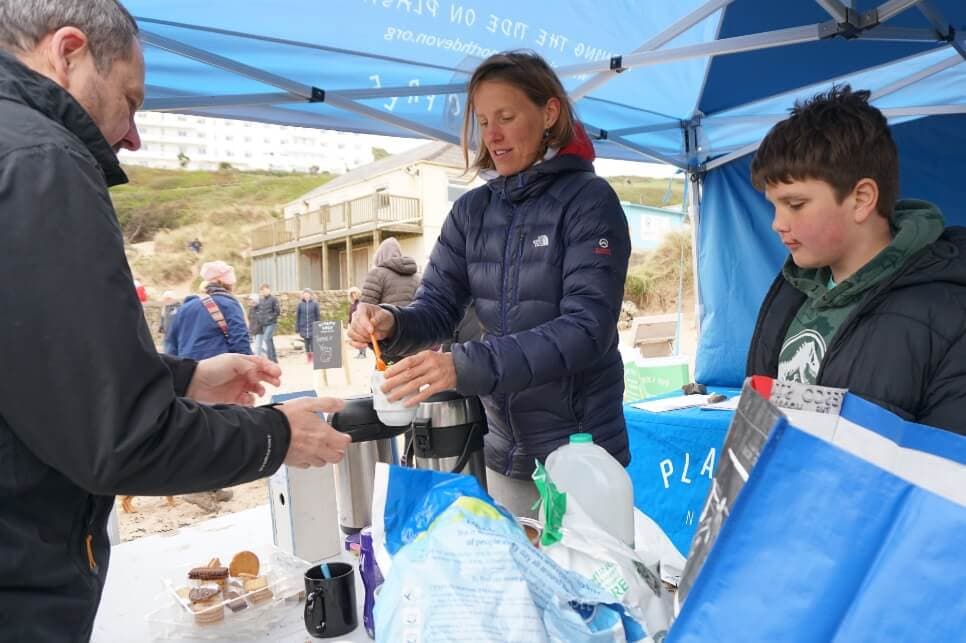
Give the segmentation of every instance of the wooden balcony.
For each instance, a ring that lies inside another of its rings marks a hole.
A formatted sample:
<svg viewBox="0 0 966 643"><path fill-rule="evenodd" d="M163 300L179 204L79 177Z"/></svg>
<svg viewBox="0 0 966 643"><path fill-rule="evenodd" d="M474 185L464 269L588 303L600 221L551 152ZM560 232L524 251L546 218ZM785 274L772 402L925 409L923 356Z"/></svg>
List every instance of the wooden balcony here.
<svg viewBox="0 0 966 643"><path fill-rule="evenodd" d="M253 255L279 251L316 243L326 242L377 229L392 232L406 232L415 233L421 231L422 223L421 201L417 198L377 193L353 200L332 205L294 217L283 219L257 228L251 232L251 251Z"/></svg>

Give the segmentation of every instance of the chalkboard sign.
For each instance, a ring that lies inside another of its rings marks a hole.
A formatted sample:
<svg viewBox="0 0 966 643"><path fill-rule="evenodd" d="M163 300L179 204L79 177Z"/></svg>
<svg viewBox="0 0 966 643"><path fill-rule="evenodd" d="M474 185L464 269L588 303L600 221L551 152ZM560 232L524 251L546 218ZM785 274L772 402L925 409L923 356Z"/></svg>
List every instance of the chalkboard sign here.
<svg viewBox="0 0 966 643"><path fill-rule="evenodd" d="M312 343L314 355L313 364L313 369L333 369L342 367L342 333L341 322L336 320L324 320L314 323Z"/></svg>

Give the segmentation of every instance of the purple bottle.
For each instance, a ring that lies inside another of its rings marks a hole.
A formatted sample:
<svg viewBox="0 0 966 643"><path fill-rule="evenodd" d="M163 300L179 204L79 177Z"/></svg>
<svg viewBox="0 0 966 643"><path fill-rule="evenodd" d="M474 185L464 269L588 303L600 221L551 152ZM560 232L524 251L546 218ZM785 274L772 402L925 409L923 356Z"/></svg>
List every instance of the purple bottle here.
<svg viewBox="0 0 966 643"><path fill-rule="evenodd" d="M378 587L382 585L384 580L375 558L373 545L371 527L364 527L361 532L360 562L359 567L365 593L363 611L363 621L365 629L370 638L375 639L373 611L375 602L375 593Z"/></svg>

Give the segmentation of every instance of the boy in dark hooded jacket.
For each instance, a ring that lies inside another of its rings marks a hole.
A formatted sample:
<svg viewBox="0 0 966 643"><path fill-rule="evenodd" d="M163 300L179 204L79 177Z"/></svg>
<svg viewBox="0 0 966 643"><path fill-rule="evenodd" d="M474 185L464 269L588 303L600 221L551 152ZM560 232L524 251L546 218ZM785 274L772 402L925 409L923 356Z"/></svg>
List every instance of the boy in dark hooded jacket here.
<svg viewBox="0 0 966 643"><path fill-rule="evenodd" d="M966 263L966 228L945 228L942 213L928 201L897 200L899 185L898 154L883 114L868 104L869 91L853 91L845 85L795 106L790 117L776 125L762 142L752 165L752 181L775 207L773 227L791 254L762 304L748 357L747 373L767 375L783 380L845 388L907 419L966 435Z"/></svg>

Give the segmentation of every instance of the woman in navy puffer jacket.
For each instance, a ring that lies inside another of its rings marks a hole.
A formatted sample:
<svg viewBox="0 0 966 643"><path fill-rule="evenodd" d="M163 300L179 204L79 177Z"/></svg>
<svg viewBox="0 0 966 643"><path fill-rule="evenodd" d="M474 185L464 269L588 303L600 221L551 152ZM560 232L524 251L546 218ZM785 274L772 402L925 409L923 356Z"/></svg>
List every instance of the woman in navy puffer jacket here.
<svg viewBox="0 0 966 643"><path fill-rule="evenodd" d="M410 354L450 338L469 302L473 301L484 331L483 339L454 345L451 353L419 352L389 368L385 388L392 400L408 396L411 405L447 388L483 398L490 429L484 444L490 495L517 515L529 515L537 494L530 477L536 464L577 432L588 432L625 466L630 458L622 409L623 367L618 351L617 323L630 251L629 229L618 197L606 181L593 174L594 151L552 69L536 53L514 52L494 55L482 63L469 82L463 151L475 126L482 144L473 165L489 183L460 196L445 222L414 301L406 307L360 305L351 324L350 337L357 346L365 345L372 330L392 354Z"/></svg>

